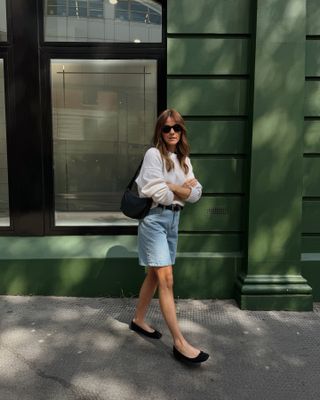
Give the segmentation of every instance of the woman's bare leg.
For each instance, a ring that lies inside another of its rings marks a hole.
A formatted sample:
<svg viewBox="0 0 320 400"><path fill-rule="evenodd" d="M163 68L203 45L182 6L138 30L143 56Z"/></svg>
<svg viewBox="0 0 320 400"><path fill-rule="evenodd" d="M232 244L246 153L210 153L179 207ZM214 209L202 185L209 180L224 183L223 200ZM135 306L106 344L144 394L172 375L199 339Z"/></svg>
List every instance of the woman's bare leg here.
<svg viewBox="0 0 320 400"><path fill-rule="evenodd" d="M197 356L200 352L200 351L189 344L183 336L178 325L176 313L176 309L174 301L173 288L173 279L172 266L167 266L165 267L155 268L156 275L158 280L158 286L160 306L162 313L170 331L173 338L174 344L178 351L179 351L186 356L192 358Z"/></svg>
<svg viewBox="0 0 320 400"><path fill-rule="evenodd" d="M144 329L149 332L155 331L149 325L145 323L144 319L149 305L154 295L158 285L157 277L153 268L149 267L145 278L140 290L138 303L137 306L133 321L138 325Z"/></svg>

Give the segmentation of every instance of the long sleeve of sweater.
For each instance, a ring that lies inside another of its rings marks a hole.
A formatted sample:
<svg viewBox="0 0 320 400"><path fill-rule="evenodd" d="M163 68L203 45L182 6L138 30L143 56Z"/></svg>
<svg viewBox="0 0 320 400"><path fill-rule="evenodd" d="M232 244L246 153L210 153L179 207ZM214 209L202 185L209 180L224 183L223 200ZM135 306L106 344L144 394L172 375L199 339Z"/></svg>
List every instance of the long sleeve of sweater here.
<svg viewBox="0 0 320 400"><path fill-rule="evenodd" d="M196 186L191 188L191 192L188 198L184 200L186 201L184 202L194 203L198 201L201 198L202 194L202 185L198 182ZM189 158L187 158L187 162L189 167L189 171L187 177L187 179L190 179L195 178L193 171L193 168Z"/></svg>
<svg viewBox="0 0 320 400"><path fill-rule="evenodd" d="M174 199L174 195L167 185L164 175L163 168L163 162L159 151L155 148L150 148L146 153L144 159L139 175L136 180L140 197L151 197L155 203L166 205L172 204Z"/></svg>

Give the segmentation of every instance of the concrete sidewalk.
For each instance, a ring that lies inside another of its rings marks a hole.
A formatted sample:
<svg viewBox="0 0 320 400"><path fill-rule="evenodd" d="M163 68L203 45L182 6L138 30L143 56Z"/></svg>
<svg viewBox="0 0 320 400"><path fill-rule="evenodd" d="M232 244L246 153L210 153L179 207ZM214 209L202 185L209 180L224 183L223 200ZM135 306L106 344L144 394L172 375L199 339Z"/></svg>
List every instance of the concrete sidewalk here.
<svg viewBox="0 0 320 400"><path fill-rule="evenodd" d="M0 332L0 400L100 400L104 399L113 400L207 400L272 400L320 400L320 304L315 304L314 312L252 312L239 310L234 301L222 301L178 300L177 307L180 325L187 338L202 349L210 353L210 358L203 366L189 367L179 363L172 357L172 341L161 315L157 300L153 300L148 316L148 321L164 333L161 340L154 340L143 337L127 329L135 308L136 299L28 297L0 296L1 325Z"/></svg>

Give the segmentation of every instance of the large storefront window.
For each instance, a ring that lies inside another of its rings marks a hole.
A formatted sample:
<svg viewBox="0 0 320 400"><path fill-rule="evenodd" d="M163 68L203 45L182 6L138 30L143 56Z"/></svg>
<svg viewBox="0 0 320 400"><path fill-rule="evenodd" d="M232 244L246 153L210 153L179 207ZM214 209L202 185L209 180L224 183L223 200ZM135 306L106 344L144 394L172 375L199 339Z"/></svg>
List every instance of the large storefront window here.
<svg viewBox="0 0 320 400"><path fill-rule="evenodd" d="M3 60L0 59L0 226L10 226L9 213L9 205L8 182L7 157L6 130L5 105L4 84L4 69Z"/></svg>
<svg viewBox="0 0 320 400"><path fill-rule="evenodd" d="M162 12L165 19L167 9L165 1L137 0L68 0L18 1L0 0L0 230L2 235L31 236L56 235L127 235L136 234L138 222L124 216L120 210L121 196L152 140L154 126L158 113L166 107L166 47L162 27ZM24 21L34 21L30 25Z"/></svg>
<svg viewBox="0 0 320 400"><path fill-rule="evenodd" d="M125 187L139 163L146 148L150 144L157 113L157 60L52 60L51 67L54 169L55 211L55 226L129 225L137 223L125 217L119 210L120 200Z"/></svg>
<svg viewBox="0 0 320 400"><path fill-rule="evenodd" d="M148 0L46 0L44 10L45 34L45 41L60 41L67 42L71 41L92 42L133 42L137 43L148 42L162 42L162 9L159 2Z"/></svg>
<svg viewBox="0 0 320 400"><path fill-rule="evenodd" d="M0 0L0 41L6 41L7 39L7 30L6 11L6 0Z"/></svg>

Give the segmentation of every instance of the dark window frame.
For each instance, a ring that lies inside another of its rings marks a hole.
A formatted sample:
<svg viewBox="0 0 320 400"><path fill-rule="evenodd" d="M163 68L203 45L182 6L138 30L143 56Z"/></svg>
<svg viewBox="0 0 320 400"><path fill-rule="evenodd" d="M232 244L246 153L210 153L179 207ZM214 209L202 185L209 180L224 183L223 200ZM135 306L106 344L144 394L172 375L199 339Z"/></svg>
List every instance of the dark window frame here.
<svg viewBox="0 0 320 400"><path fill-rule="evenodd" d="M30 3L30 0L7 0L7 43L0 43L0 56L5 55L5 84L8 160L10 217L11 227L0 227L0 234L10 236L86 235L90 234L119 235L137 234L137 226L55 226L54 212L53 141L52 131L51 102L50 62L53 59L153 59L157 60L157 97L158 113L166 107L166 26L166 1L158 1L162 6L162 43L134 43L56 42L44 42L44 2L40 0ZM24 55L24 62L20 61L21 55ZM24 87L16 83L23 82Z"/></svg>

